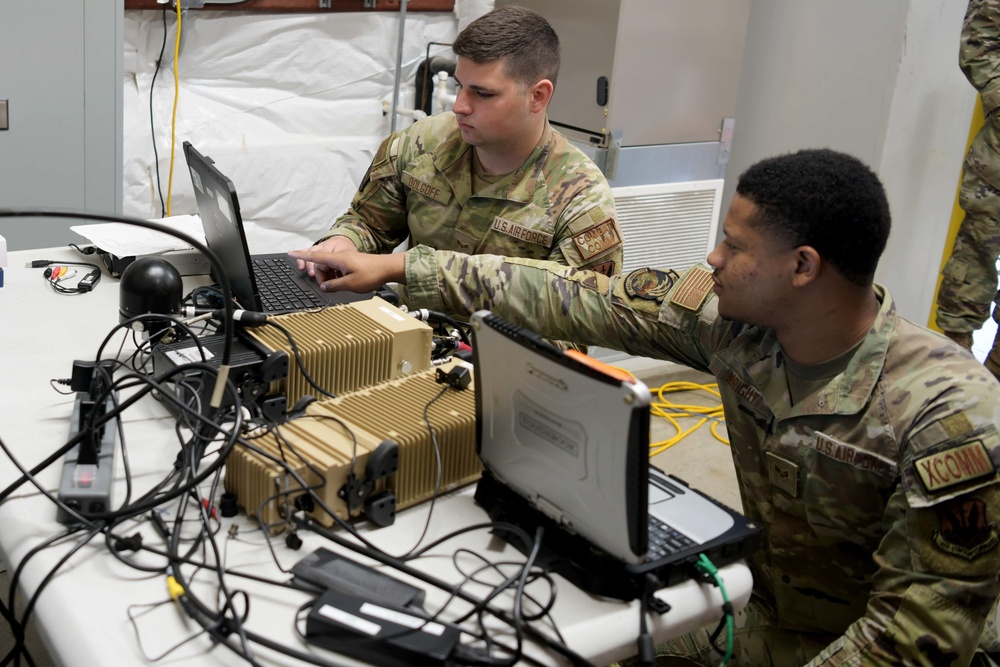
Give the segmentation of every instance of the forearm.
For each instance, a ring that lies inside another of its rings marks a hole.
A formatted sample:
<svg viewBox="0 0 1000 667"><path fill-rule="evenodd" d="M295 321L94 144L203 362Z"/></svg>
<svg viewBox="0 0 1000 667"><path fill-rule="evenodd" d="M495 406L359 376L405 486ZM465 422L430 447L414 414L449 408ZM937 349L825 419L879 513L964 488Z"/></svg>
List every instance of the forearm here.
<svg viewBox="0 0 1000 667"><path fill-rule="evenodd" d="M888 504L884 520L892 525L873 557L878 566L864 615L810 665L883 665L914 664L963 666L968 664L981 636L986 618L1000 592L997 575L1000 564L1000 548L993 519L1000 504L1000 486L994 483L951 498L935 499L936 505L914 507L921 492L911 487L908 494L899 488Z"/></svg>
<svg viewBox="0 0 1000 667"><path fill-rule="evenodd" d="M956 667L969 665L983 629L985 615L992 605L986 603L977 611L966 604L960 604L939 594L931 586L913 584L903 597L895 602L874 600L869 606L868 613L849 627L847 631L806 666L811 667L855 666L862 667L894 667L901 664Z"/></svg>
<svg viewBox="0 0 1000 667"><path fill-rule="evenodd" d="M385 242L376 235L366 221L358 215L349 212L336 220L326 235L316 242L320 243L334 236L341 236L349 239L360 252L378 254L391 251L393 246L386 248Z"/></svg>
<svg viewBox="0 0 1000 667"><path fill-rule="evenodd" d="M981 93L987 114L1000 106L1000 78L997 74L1000 69L1000 3L995 0L975 1L969 8L961 35L960 62L961 68L972 85Z"/></svg>
<svg viewBox="0 0 1000 667"><path fill-rule="evenodd" d="M588 345L597 345L644 355L678 360L679 349L691 345L689 336L658 321L655 311L642 313L632 309L613 293L613 280L595 272L577 270L550 262L485 255L471 256L419 247L406 252L405 277L410 304L467 316L479 309L488 309L547 338L574 341Z"/></svg>

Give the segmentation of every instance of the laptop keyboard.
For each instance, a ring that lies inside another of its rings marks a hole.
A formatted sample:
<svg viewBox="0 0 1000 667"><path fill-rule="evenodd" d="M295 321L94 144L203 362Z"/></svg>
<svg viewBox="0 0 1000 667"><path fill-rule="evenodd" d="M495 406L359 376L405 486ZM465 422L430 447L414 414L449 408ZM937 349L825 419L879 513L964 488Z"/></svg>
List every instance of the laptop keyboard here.
<svg viewBox="0 0 1000 667"><path fill-rule="evenodd" d="M694 541L687 537L653 516L649 516L647 562L657 560L688 548L694 545Z"/></svg>
<svg viewBox="0 0 1000 667"><path fill-rule="evenodd" d="M254 258L253 263L254 274L264 310L275 311L320 307L325 305L318 295L306 290L295 281L296 273L292 266L283 258Z"/></svg>

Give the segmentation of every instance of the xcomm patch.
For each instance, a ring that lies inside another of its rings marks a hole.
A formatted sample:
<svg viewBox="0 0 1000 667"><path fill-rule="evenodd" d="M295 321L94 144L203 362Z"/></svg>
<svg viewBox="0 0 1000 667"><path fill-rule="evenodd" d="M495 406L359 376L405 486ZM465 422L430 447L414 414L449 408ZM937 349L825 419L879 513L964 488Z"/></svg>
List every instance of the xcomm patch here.
<svg viewBox="0 0 1000 667"><path fill-rule="evenodd" d="M917 472L927 492L933 494L941 492L948 489L995 473L995 467L985 446L982 441L976 440L917 459L914 464Z"/></svg>

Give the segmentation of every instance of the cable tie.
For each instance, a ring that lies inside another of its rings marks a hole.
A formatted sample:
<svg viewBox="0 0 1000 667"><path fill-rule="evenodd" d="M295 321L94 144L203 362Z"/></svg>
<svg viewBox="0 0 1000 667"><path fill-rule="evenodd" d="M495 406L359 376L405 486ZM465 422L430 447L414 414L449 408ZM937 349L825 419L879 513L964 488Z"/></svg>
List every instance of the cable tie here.
<svg viewBox="0 0 1000 667"><path fill-rule="evenodd" d="M115 545L115 549L120 552L123 551L138 551L142 545L142 535L139 533L135 533L134 535L116 540Z"/></svg>

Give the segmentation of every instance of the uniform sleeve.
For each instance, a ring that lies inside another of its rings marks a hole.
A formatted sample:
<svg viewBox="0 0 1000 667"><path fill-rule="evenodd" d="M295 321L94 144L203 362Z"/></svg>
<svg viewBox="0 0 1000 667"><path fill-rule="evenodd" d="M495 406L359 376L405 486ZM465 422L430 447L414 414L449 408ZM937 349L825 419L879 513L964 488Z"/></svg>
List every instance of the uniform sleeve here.
<svg viewBox="0 0 1000 667"><path fill-rule="evenodd" d="M555 220L554 235L548 259L568 266L596 271L607 276L621 274L623 267L623 235L619 225L612 192L604 176L596 166L580 152L570 152L567 157L568 162L555 174L551 174L546 185L549 197L558 213Z"/></svg>
<svg viewBox="0 0 1000 667"><path fill-rule="evenodd" d="M1000 483L997 478L1000 442L995 425L996 398L985 394L976 396L974 382L969 389L947 392L929 405L924 423L912 429L913 435L908 439L901 481L889 499L883 521L887 532L874 556L878 568L865 614L809 665L813 667L821 665L968 665L979 642L986 618L1000 591L996 578L1000 569L1000 539L995 522L1000 514ZM996 388L982 382L982 392L996 392Z"/></svg>
<svg viewBox="0 0 1000 667"><path fill-rule="evenodd" d="M968 7L961 35L960 50L960 65L968 80L981 93L985 111L987 115L1000 106L1000 0L971 0Z"/></svg>
<svg viewBox="0 0 1000 667"><path fill-rule="evenodd" d="M566 267L553 262L486 255L471 256L419 246L407 252L406 261L407 290L411 305L465 315L484 308L548 338L602 346L644 356L670 360L707 372L709 359L714 350L726 344L738 328L718 319L713 298L706 298L699 308L683 312L669 301L672 290L683 282L675 272L647 270L632 273L649 280L633 280L639 287L630 290L626 278Z"/></svg>
<svg viewBox="0 0 1000 667"><path fill-rule="evenodd" d="M564 212L564 219L559 222L553 244L553 249L548 259L576 268L591 270L608 276L621 274L623 259L623 237L609 190L606 198L603 191L608 189L595 186L595 190L586 194L578 205L570 207Z"/></svg>
<svg viewBox="0 0 1000 667"><path fill-rule="evenodd" d="M399 133L393 133L381 144L347 212L336 220L324 240L332 236L344 236L350 239L361 253L387 253L407 239L409 231L407 221L406 194L398 172L399 150L404 141Z"/></svg>

